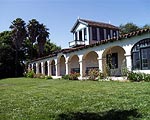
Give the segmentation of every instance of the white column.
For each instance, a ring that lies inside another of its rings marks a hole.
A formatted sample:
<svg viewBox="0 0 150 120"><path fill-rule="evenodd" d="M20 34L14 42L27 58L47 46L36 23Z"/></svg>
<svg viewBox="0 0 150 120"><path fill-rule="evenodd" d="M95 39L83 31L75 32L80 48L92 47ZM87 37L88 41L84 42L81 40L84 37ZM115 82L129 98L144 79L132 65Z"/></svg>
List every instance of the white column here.
<svg viewBox="0 0 150 120"><path fill-rule="evenodd" d="M78 55L79 59L79 63L80 75L79 79L82 79L83 77L83 60L82 62L83 55Z"/></svg>
<svg viewBox="0 0 150 120"><path fill-rule="evenodd" d="M119 31L116 31L116 36L118 40L119 37Z"/></svg>
<svg viewBox="0 0 150 120"><path fill-rule="evenodd" d="M84 29L82 29L82 41L84 41Z"/></svg>
<svg viewBox="0 0 150 120"><path fill-rule="evenodd" d="M59 74L59 64L57 60L55 62L56 74L57 77Z"/></svg>
<svg viewBox="0 0 150 120"><path fill-rule="evenodd" d="M79 40L79 31L77 31L77 40Z"/></svg>
<svg viewBox="0 0 150 120"><path fill-rule="evenodd" d="M73 33L73 40L75 40L75 33Z"/></svg>
<svg viewBox="0 0 150 120"><path fill-rule="evenodd" d="M102 66L103 68L102 63L102 58L98 58L99 68L100 72L103 72L103 69Z"/></svg>
<svg viewBox="0 0 150 120"><path fill-rule="evenodd" d="M80 79L84 78L83 77L83 64L82 59L80 62L79 60L80 70Z"/></svg>
<svg viewBox="0 0 150 120"><path fill-rule="evenodd" d="M69 64L67 60L65 64L66 64L66 75L70 74L69 73Z"/></svg>
<svg viewBox="0 0 150 120"><path fill-rule="evenodd" d="M85 43L89 44L89 38L90 40L89 36L90 32L89 33L89 28L87 26L86 30L87 34L87 38L86 36L88 43L87 42Z"/></svg>
<svg viewBox="0 0 150 120"><path fill-rule="evenodd" d="M39 72L39 65L40 64L36 63L36 74L40 73Z"/></svg>
<svg viewBox="0 0 150 120"><path fill-rule="evenodd" d="M47 61L48 72L48 76L50 76L50 68L51 70L50 65L50 61Z"/></svg>
<svg viewBox="0 0 150 120"><path fill-rule="evenodd" d="M41 66L42 72L41 70L42 74L45 74L45 69L44 62L41 62Z"/></svg>
<svg viewBox="0 0 150 120"><path fill-rule="evenodd" d="M129 71L131 71L132 66L131 65L131 55L126 55L128 54L125 55L126 59L126 65L128 66L126 66Z"/></svg>

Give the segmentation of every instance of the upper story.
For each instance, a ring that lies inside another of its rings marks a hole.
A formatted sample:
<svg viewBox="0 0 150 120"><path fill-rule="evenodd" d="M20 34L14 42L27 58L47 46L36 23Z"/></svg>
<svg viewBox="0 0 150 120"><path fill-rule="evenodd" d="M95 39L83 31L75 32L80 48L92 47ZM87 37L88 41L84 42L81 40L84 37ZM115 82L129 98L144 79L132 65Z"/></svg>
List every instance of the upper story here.
<svg viewBox="0 0 150 120"><path fill-rule="evenodd" d="M71 31L73 34L73 39L70 43L69 41L69 47L75 47L85 45L89 45L97 42L103 40L112 38L120 36L119 35L119 28L113 25L106 23L98 22L89 20L81 19L77 19L77 21L76 22L71 30Z"/></svg>

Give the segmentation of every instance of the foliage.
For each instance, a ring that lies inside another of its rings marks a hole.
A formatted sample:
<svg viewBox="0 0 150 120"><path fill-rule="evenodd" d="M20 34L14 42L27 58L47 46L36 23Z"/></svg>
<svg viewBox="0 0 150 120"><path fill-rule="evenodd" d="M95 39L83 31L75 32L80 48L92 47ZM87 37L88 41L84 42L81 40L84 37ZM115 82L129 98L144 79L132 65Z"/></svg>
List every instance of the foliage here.
<svg viewBox="0 0 150 120"><path fill-rule="evenodd" d="M137 82L143 81L150 82L150 74L143 73L137 72L139 73L133 72L129 72L127 78L128 76L128 79L132 81Z"/></svg>
<svg viewBox="0 0 150 120"><path fill-rule="evenodd" d="M51 80L27 78L12 78L10 79L4 79L0 80L0 119L3 120L58 120L55 118L59 118L59 120L70 118L72 120L79 120L80 118L83 120L98 120L149 120L150 109L149 108L150 104L149 100L150 100L149 90L150 92L150 86L149 82L141 82L137 83L133 82L109 82L77 81L71 81L60 79L62 80ZM141 117L138 116L141 115Z"/></svg>
<svg viewBox="0 0 150 120"><path fill-rule="evenodd" d="M61 50L61 47L60 47L55 44L50 42L50 40L47 40L44 46L44 48L43 55L46 56L50 54L51 54L56 51Z"/></svg>
<svg viewBox="0 0 150 120"><path fill-rule="evenodd" d="M64 75L63 74L62 79L68 80L69 79L69 75Z"/></svg>
<svg viewBox="0 0 150 120"><path fill-rule="evenodd" d="M12 31L5 31L0 33L0 74L0 78L9 77L19 76L23 76L24 71L25 67L24 63L32 59L39 58L39 52L41 56L45 56L50 54L56 50L60 50L61 48L50 42L50 41L48 38L49 34L48 30L45 25L39 23L37 20L33 19L26 25L25 21L20 18L18 18L14 20L10 26L11 30ZM40 44L40 48L39 46Z"/></svg>
<svg viewBox="0 0 150 120"><path fill-rule="evenodd" d="M45 76L45 79L53 79L52 76Z"/></svg>
<svg viewBox="0 0 150 120"><path fill-rule="evenodd" d="M120 30L120 34L126 34L131 32L136 31L140 29L136 24L132 23L128 22L130 23L126 23L125 25L122 24L119 26Z"/></svg>
<svg viewBox="0 0 150 120"><path fill-rule="evenodd" d="M78 80L78 77L81 75L79 73L73 72L74 73L69 74L69 80Z"/></svg>
<svg viewBox="0 0 150 120"><path fill-rule="evenodd" d="M96 80L96 79L100 74L99 75L99 70L95 69L90 69L88 73L89 79L92 80Z"/></svg>
<svg viewBox="0 0 150 120"><path fill-rule="evenodd" d="M3 78L7 76L7 77L11 77L15 74L14 71L14 65L15 61L14 57L15 55L15 51L14 47L12 43L11 37L11 33L9 31L5 31L1 33L0 34L0 78Z"/></svg>
<svg viewBox="0 0 150 120"><path fill-rule="evenodd" d="M26 72L25 75L26 77L30 78L34 78L35 74L33 70L28 70L27 74Z"/></svg>
<svg viewBox="0 0 150 120"><path fill-rule="evenodd" d="M145 24L143 27L143 29L150 29L150 24Z"/></svg>

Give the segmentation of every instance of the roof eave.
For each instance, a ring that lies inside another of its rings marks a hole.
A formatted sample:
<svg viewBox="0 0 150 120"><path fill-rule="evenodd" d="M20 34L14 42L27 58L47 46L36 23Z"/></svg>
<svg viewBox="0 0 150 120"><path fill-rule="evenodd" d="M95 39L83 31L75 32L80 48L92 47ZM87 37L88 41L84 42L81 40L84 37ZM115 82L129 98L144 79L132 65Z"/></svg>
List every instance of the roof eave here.
<svg viewBox="0 0 150 120"><path fill-rule="evenodd" d="M80 23L81 23L88 26L88 23L85 22L79 19L77 19L76 23L75 23L70 32L73 33L75 29L78 25Z"/></svg>

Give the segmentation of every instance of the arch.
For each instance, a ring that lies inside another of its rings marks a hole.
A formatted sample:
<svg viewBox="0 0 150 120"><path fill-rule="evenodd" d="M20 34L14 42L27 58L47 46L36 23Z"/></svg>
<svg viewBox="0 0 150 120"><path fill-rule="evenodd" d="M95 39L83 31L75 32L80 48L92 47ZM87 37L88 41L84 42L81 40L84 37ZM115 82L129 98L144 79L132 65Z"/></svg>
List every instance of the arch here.
<svg viewBox="0 0 150 120"><path fill-rule="evenodd" d="M59 75L62 76L66 74L66 66L65 62L66 64L66 60L63 54L60 58L61 59L57 59L60 61L58 62L59 64L58 68L59 66Z"/></svg>
<svg viewBox="0 0 150 120"><path fill-rule="evenodd" d="M122 66L126 67L126 64L125 51L122 47L118 46L113 46L111 47L110 47L106 49L105 50L102 55L102 62L103 72L109 74L107 75L116 76L120 76L122 75L122 71L120 70L122 70Z"/></svg>
<svg viewBox="0 0 150 120"><path fill-rule="evenodd" d="M69 69L68 67L69 71L69 75L71 73L77 72L75 73L80 73L80 68L79 61L79 57L76 55L72 55L71 57L70 55L69 62Z"/></svg>
<svg viewBox="0 0 150 120"><path fill-rule="evenodd" d="M45 75L48 75L48 64L46 60L44 64L45 71Z"/></svg>
<svg viewBox="0 0 150 120"><path fill-rule="evenodd" d="M98 56L98 55L95 51L91 51L87 53L83 56L83 61L82 59L83 63L83 73L86 73L87 76L89 70L92 69L99 69Z"/></svg>
<svg viewBox="0 0 150 120"><path fill-rule="evenodd" d="M39 73L42 73L42 68L41 63L38 63Z"/></svg>
<svg viewBox="0 0 150 120"><path fill-rule="evenodd" d="M29 64L29 69L32 70L32 64Z"/></svg>
<svg viewBox="0 0 150 120"><path fill-rule="evenodd" d="M51 63L51 75L54 76L56 75L56 69L55 60L52 60Z"/></svg>
<svg viewBox="0 0 150 120"><path fill-rule="evenodd" d="M146 39L141 40L134 45L131 50L132 66L132 70L150 70L150 51L149 53L150 49L150 38L146 38Z"/></svg>
<svg viewBox="0 0 150 120"><path fill-rule="evenodd" d="M33 70L35 74L36 72L36 63L33 63Z"/></svg>

